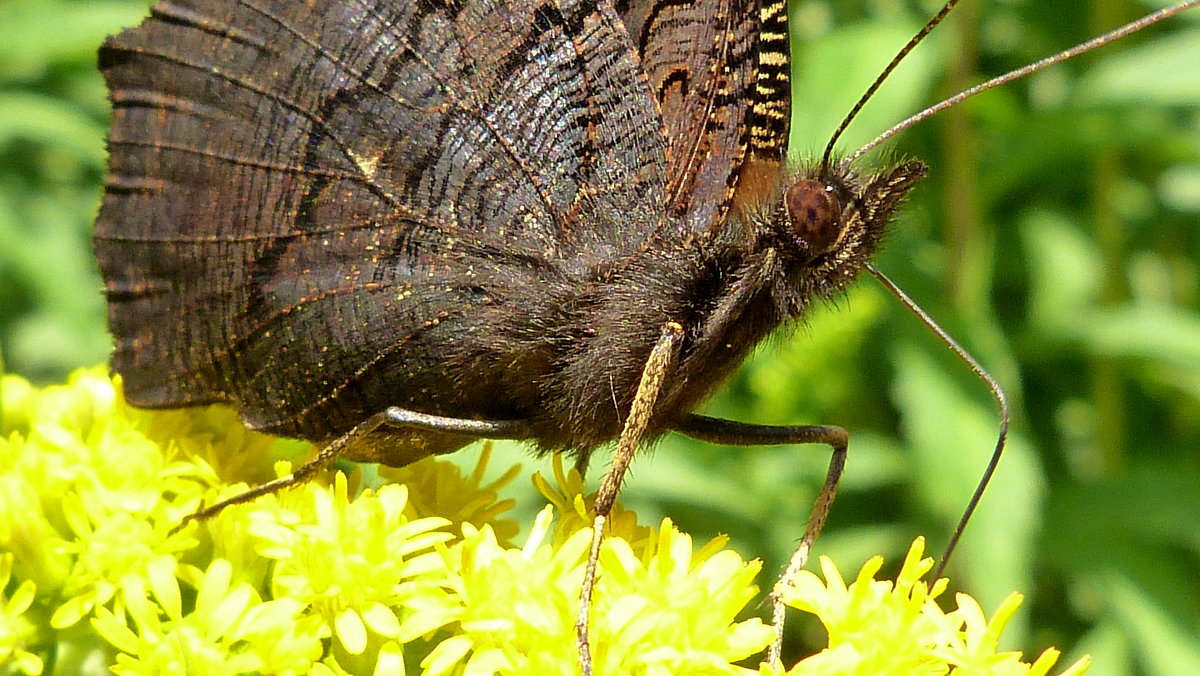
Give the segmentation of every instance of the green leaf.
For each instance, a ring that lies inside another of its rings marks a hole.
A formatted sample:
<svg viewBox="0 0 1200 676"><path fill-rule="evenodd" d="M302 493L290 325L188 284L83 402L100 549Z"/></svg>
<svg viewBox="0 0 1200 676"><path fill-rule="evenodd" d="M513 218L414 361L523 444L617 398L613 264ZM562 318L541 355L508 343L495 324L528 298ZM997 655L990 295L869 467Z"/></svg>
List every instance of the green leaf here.
<svg viewBox="0 0 1200 676"><path fill-rule="evenodd" d="M1154 599L1146 594L1130 580L1117 574L1106 577L1103 583L1112 612L1134 644L1148 672L1165 676L1189 676L1195 673L1196 666L1200 664L1200 640L1194 626L1190 626L1163 612Z"/></svg>
<svg viewBox="0 0 1200 676"><path fill-rule="evenodd" d="M1200 97L1200 68L1182 66L1197 63L1197 46L1200 42L1200 29L1181 29L1135 46L1113 51L1089 69L1078 85L1080 101L1086 105L1135 105L1143 107L1149 104L1176 106L1193 106Z"/></svg>

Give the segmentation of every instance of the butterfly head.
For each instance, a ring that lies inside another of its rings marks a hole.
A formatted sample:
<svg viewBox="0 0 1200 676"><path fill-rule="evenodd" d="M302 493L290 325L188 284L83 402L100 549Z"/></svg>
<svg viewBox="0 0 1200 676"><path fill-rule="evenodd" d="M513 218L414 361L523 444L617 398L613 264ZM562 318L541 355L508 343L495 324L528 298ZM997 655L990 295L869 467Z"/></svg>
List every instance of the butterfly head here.
<svg viewBox="0 0 1200 676"><path fill-rule="evenodd" d="M813 292L819 295L835 292L846 285L869 260L900 203L927 171L921 162L906 162L874 175L864 177L856 174L845 164L809 168L784 178L774 204L760 224L765 227L767 239Z"/></svg>

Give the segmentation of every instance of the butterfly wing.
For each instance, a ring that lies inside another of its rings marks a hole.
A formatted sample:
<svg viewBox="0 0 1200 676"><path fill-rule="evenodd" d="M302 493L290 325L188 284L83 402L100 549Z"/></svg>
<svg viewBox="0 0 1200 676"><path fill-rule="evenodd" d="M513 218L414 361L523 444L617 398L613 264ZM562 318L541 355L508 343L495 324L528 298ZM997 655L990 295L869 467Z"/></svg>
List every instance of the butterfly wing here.
<svg viewBox="0 0 1200 676"><path fill-rule="evenodd" d="M113 366L125 379L127 397L139 406L176 406L232 400L250 425L315 438L339 432L387 405L455 395L439 350L472 332L480 308L502 306L521 284L544 284L547 292L642 245L664 221L666 166L662 125L619 19L607 3L499 1L310 3L300 12L290 0L160 2L142 25L110 39L99 55L114 106L106 189L95 236L116 344ZM479 415L515 416L478 388L477 402L450 402Z"/></svg>
<svg viewBox="0 0 1200 676"><path fill-rule="evenodd" d="M785 156L790 97L786 1L760 6L759 0L708 0L682 3L671 0L627 0L616 7L627 27L663 119L666 136L668 205L692 231L705 232L724 218L748 161L769 160L777 170Z"/></svg>

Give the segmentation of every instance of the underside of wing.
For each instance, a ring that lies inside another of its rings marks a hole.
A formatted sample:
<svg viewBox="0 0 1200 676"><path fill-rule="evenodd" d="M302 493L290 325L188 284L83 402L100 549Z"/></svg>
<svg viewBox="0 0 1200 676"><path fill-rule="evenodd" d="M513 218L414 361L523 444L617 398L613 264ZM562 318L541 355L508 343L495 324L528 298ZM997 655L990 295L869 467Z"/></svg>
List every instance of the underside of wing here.
<svg viewBox="0 0 1200 676"><path fill-rule="evenodd" d="M666 162L661 123L617 14L606 3L504 1L295 3L288 0L175 1L158 3L144 24L110 39L99 55L114 106L105 196L94 239L110 302L109 323L117 341L114 363L133 403L163 407L232 399L251 424L284 431L311 407L335 401L347 421L405 398L380 388L422 387L405 372L437 378L437 346L465 329L474 307L502 304L525 284L554 285L640 247L665 221Z"/></svg>
<svg viewBox="0 0 1200 676"><path fill-rule="evenodd" d="M758 0L629 0L618 3L618 10L629 31L663 118L667 141L668 205L694 231L706 231L725 217L746 164L765 161L778 166L785 156L789 112L787 10L785 0L761 5Z"/></svg>

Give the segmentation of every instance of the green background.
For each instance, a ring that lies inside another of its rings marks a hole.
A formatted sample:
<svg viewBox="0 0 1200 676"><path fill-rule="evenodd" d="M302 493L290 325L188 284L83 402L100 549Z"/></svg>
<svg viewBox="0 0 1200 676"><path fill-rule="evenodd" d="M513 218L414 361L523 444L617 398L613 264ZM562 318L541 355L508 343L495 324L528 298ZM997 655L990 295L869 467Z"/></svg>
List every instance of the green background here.
<svg viewBox="0 0 1200 676"><path fill-rule="evenodd" d="M986 94L903 134L866 162L918 157L932 166L875 261L982 362L1007 388L1015 413L1010 449L948 573L991 611L1011 589L1027 594L1011 645L1028 650L1051 645L1096 656L1092 674L1191 674L1200 662L1200 67L1200 10L1064 65ZM865 278L842 300L771 339L705 410L712 414L761 423L832 423L850 429L852 441L846 479L817 553L832 555L848 576L872 553L885 552L895 564L916 534L927 534L934 553L944 544L991 452L997 419L985 387L879 285ZM100 195L107 110L94 52L105 35L139 21L145 1L0 0L0 346L8 369L47 384L77 366L102 362L109 350L98 278L87 241ZM667 514L700 538L730 532L738 550L777 571L800 532L829 454L822 448L722 449L669 437L636 463L622 499L649 523ZM969 1L899 69L841 141L847 153L924 104L1137 17L1155 2ZM811 158L874 75L935 8L926 3L855 2L792 2L796 73L793 157ZM502 448L500 465L522 459L530 473L548 465ZM523 484L515 488L525 514L540 506ZM796 639L817 642L819 628L796 626Z"/></svg>

